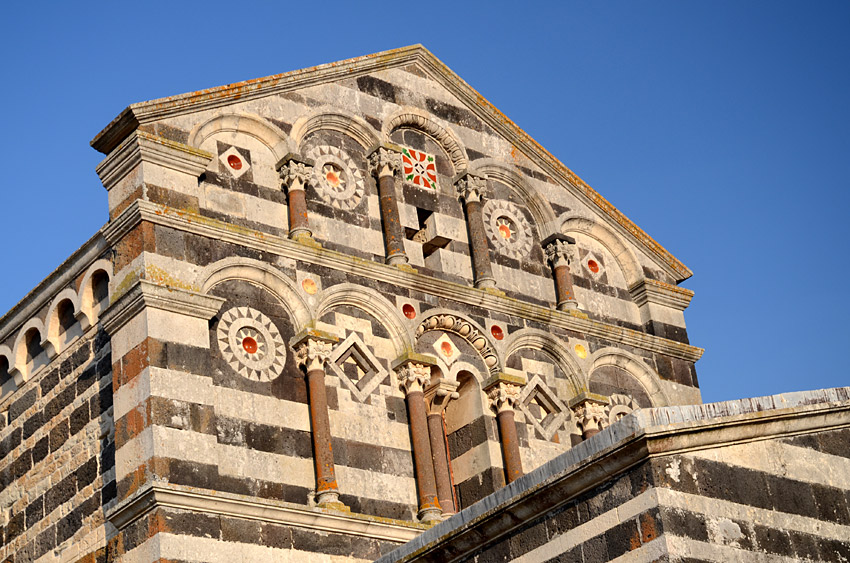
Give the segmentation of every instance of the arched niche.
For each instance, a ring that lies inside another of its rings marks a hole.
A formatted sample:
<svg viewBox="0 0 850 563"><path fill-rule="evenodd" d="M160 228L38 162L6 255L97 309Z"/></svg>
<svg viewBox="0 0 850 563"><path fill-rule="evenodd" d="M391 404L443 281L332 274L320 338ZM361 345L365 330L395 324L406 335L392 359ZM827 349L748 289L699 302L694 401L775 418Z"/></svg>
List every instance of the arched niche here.
<svg viewBox="0 0 850 563"><path fill-rule="evenodd" d="M469 318L452 311L441 309L430 309L416 328L417 351L424 352L418 342L424 334L435 331L452 333L458 336L467 343L483 363L484 369L490 374L497 373L503 369L503 364L497 350L485 329Z"/></svg>
<svg viewBox="0 0 850 563"><path fill-rule="evenodd" d="M590 368L588 382L592 381L597 370L608 366L617 368L623 371L641 386L645 390L652 407L667 406L671 404L669 398L659 383L659 376L644 363L644 361L630 353L615 347L607 347L596 351L589 359Z"/></svg>
<svg viewBox="0 0 850 563"><path fill-rule="evenodd" d="M293 126L290 135L293 143L300 150L304 141L310 134L322 130L336 131L354 139L365 151L380 143L380 134L362 118L333 109L322 108L298 119Z"/></svg>
<svg viewBox="0 0 850 563"><path fill-rule="evenodd" d="M79 313L79 295L70 288L66 288L54 297L46 314L44 341L41 343L51 358L63 351L69 342L83 333L77 317Z"/></svg>
<svg viewBox="0 0 850 563"><path fill-rule="evenodd" d="M614 258L625 279L625 282L628 288L644 278L642 269L634 253L611 229L599 222L585 218L573 217L563 219L559 231L564 234L575 236L586 236L596 241L606 249Z"/></svg>
<svg viewBox="0 0 850 563"><path fill-rule="evenodd" d="M321 294L316 309L315 317L318 321L334 309L345 306L351 307L364 311L372 317L386 330L394 348L394 357L388 359L393 360L402 356L407 352L413 349L413 338L407 326L406 320L401 316L396 307L376 291L352 283L341 283L324 290Z"/></svg>
<svg viewBox="0 0 850 563"><path fill-rule="evenodd" d="M507 364L513 355L523 349L530 349L539 351L550 359L559 368L566 378L570 396L559 398L565 403L572 397L577 395L585 389L585 380L582 369L571 353L564 345L561 340L550 333L535 329L522 329L511 334L505 344L505 360Z"/></svg>
<svg viewBox="0 0 850 563"><path fill-rule="evenodd" d="M201 287L203 293L207 293L220 283L233 280L242 280L256 285L265 289L278 298L292 321L294 329L297 333L311 324L313 316L308 304L301 296L294 282L278 270L266 263L251 259L238 257L233 257L221 260L209 265L199 274L197 286Z"/></svg>
<svg viewBox="0 0 850 563"><path fill-rule="evenodd" d="M469 160L464 147L457 136L449 129L436 121L427 113L417 108L405 107L385 120L382 134L385 141L393 142L393 133L403 129L410 129L422 132L432 138L446 153L453 166L455 175L468 171Z"/></svg>
<svg viewBox="0 0 850 563"><path fill-rule="evenodd" d="M25 323L19 331L14 344L12 370L19 372L24 382L28 379L30 375L48 363L48 359L44 349L41 344L44 327L41 321L35 317Z"/></svg>
<svg viewBox="0 0 850 563"><path fill-rule="evenodd" d="M0 397L3 397L14 390L17 386L12 373L13 365L12 357L13 358L12 350L5 346L0 346Z"/></svg>
<svg viewBox="0 0 850 563"><path fill-rule="evenodd" d="M510 167L497 160L488 158L473 161L470 165L470 173L502 183L515 193L517 198L525 205L533 219L539 238L544 239L553 232L556 226L556 216L547 200L536 190L527 183L523 177Z"/></svg>
<svg viewBox="0 0 850 563"><path fill-rule="evenodd" d="M97 323L101 312L109 305L109 284L112 273L112 263L106 259L99 259L88 268L80 286L77 298L78 310L77 314L83 329L86 330Z"/></svg>

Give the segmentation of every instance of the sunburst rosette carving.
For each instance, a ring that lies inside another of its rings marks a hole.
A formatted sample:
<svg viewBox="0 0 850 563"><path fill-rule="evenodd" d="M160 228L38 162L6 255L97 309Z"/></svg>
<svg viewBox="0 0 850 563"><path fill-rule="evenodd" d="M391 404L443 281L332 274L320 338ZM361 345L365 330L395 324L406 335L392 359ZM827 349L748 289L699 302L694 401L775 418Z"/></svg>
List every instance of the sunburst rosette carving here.
<svg viewBox="0 0 850 563"><path fill-rule="evenodd" d="M483 207L483 214L488 236L497 251L504 255L519 260L527 257L530 253L533 241L531 227L519 207L511 202L503 200L487 200Z"/></svg>
<svg viewBox="0 0 850 563"><path fill-rule="evenodd" d="M225 312L222 316L217 329L217 338L221 353L227 363L241 376L251 380L266 382L274 379L281 374L286 360L285 344L280 333L272 320L259 311L249 307L236 307Z"/></svg>
<svg viewBox="0 0 850 563"><path fill-rule="evenodd" d="M336 147L324 145L312 148L306 156L314 161L312 183L319 196L327 203L339 209L350 210L356 208L362 200L365 190L364 176L353 160L346 152Z"/></svg>
<svg viewBox="0 0 850 563"><path fill-rule="evenodd" d="M609 397L610 403L608 410L609 424L613 424L640 407L636 401L628 395L615 393Z"/></svg>

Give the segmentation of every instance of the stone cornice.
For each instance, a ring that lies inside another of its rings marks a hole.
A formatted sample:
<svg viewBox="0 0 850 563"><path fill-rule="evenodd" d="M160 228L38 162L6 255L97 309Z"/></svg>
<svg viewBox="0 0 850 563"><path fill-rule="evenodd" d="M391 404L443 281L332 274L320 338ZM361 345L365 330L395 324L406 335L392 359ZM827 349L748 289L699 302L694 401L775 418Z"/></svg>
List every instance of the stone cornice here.
<svg viewBox="0 0 850 563"><path fill-rule="evenodd" d="M101 323L108 334L112 335L145 308L157 309L208 320L217 313L225 299L182 289L158 285L143 279L138 281L128 291L119 297L104 311L101 317Z"/></svg>
<svg viewBox="0 0 850 563"><path fill-rule="evenodd" d="M96 167L96 171L106 189L110 189L135 167L143 161L152 163L197 177L204 171L213 157L210 153L142 131L135 130Z"/></svg>
<svg viewBox="0 0 850 563"><path fill-rule="evenodd" d="M700 358L704 349L603 322L585 318L568 311L560 311L493 294L482 290L351 256L328 249L310 247L290 240L183 211L178 211L162 205L138 199L115 220L121 224L121 231L110 231L111 239L129 231L139 221L144 220L214 239L260 250L289 258L327 266L354 275L365 277L432 294L436 296L523 318L646 350L694 362ZM124 215L134 217L133 221L125 220Z"/></svg>
<svg viewBox="0 0 850 563"><path fill-rule="evenodd" d="M694 291L687 289L652 279L646 278L630 287L629 291L634 301L638 306L642 306L647 303L652 303L672 308L676 310L683 311L687 308L694 295Z"/></svg>
<svg viewBox="0 0 850 563"><path fill-rule="evenodd" d="M458 560L468 553L510 534L518 527L568 503L581 494L607 482L635 465L654 457L673 455L706 448L778 438L810 432L850 427L850 387L700 405L680 406L638 410L585 441L435 527L393 552L378 559L376 563L397 563L413 561Z"/></svg>
<svg viewBox="0 0 850 563"><path fill-rule="evenodd" d="M339 533L401 543L413 539L428 527L423 524L342 512L273 500L164 483L155 483L133 497L115 506L106 516L119 531L156 508L169 508L220 515L305 528L324 532Z"/></svg>
<svg viewBox="0 0 850 563"><path fill-rule="evenodd" d="M689 269L538 143L420 44L393 50L200 91L134 104L124 110L90 142L93 147L106 155L141 125L172 116L225 106L237 100L241 102L388 68L401 67L414 63L424 72L455 95L477 116L502 135L533 162L552 176L562 185L597 212L601 218L646 250L658 265L678 282L693 275Z"/></svg>

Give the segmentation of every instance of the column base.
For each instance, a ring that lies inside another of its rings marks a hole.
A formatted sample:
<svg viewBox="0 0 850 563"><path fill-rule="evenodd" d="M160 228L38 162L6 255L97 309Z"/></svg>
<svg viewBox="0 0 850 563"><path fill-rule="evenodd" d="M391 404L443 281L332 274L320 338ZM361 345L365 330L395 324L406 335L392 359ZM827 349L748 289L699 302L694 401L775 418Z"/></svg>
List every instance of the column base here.
<svg viewBox="0 0 850 563"><path fill-rule="evenodd" d="M565 300L558 303L557 304L556 308L560 311L574 310L578 310L579 306L577 301L573 299L568 299L570 300Z"/></svg>
<svg viewBox="0 0 850 563"><path fill-rule="evenodd" d="M495 278L491 277L482 277L474 281L474 287L481 289L490 289L496 287L496 282Z"/></svg>
<svg viewBox="0 0 850 563"><path fill-rule="evenodd" d="M316 493L315 500L317 508L335 510L345 512L350 512L350 508L339 501L339 491L325 491Z"/></svg>
<svg viewBox="0 0 850 563"><path fill-rule="evenodd" d="M391 255L386 258L386 263L395 266L399 266L408 264L409 259L405 253L401 253Z"/></svg>
<svg viewBox="0 0 850 563"><path fill-rule="evenodd" d="M419 510L417 517L420 522L428 524L435 524L443 521L442 512L439 508L435 507L430 507Z"/></svg>
<svg viewBox="0 0 850 563"><path fill-rule="evenodd" d="M292 240L301 244L315 248L322 248L322 245L312 237L312 233L308 231L300 231L302 232L291 233L289 237Z"/></svg>

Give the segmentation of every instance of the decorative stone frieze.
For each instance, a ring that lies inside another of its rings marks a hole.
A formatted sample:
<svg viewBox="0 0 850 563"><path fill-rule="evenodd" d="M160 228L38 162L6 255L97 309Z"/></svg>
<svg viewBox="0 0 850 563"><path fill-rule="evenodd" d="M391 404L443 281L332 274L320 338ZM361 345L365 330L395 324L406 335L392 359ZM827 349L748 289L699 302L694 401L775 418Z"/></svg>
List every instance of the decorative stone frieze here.
<svg viewBox="0 0 850 563"><path fill-rule="evenodd" d="M556 308L560 310L577 309L578 305L574 293L570 266L576 259L576 250L575 239L566 235L556 233L546 238L542 243L547 259L551 263L556 286L557 299Z"/></svg>
<svg viewBox="0 0 850 563"><path fill-rule="evenodd" d="M609 420L607 409L609 402L607 397L593 393L585 392L572 399L569 403L574 415L576 424L582 434L582 439L585 440L595 435L608 426Z"/></svg>
<svg viewBox="0 0 850 563"><path fill-rule="evenodd" d="M470 344L480 355L491 374L498 373L500 368L497 355L482 332L469 322L461 317L450 314L432 315L424 321L417 327L416 335L417 339L426 332L436 330L451 332L460 336Z"/></svg>

